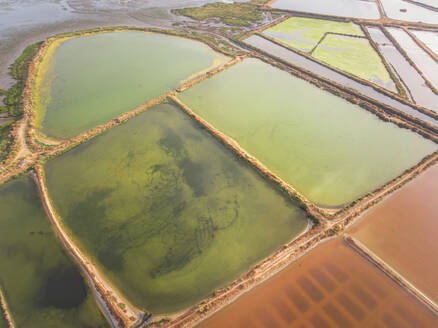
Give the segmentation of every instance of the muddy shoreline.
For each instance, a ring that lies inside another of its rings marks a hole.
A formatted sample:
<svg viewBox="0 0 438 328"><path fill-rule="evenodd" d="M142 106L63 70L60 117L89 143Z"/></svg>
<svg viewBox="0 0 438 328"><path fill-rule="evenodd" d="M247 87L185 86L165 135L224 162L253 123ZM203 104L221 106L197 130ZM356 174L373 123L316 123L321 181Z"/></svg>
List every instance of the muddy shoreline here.
<svg viewBox="0 0 438 328"><path fill-rule="evenodd" d="M32 151L24 164L13 163L10 170L0 175L0 184L36 165L40 192L44 201L44 206L55 229L64 245L72 254L94 281L99 292L115 315L120 315L124 324L128 326L133 323L110 298L106 292L108 288L100 281L101 277L95 274L93 266L89 264L84 254L79 251L63 230L51 205L48 193L45 187L41 164L47 159L58 155L120 124L168 98L175 102L195 120L222 141L237 154L249 162L266 177L287 192L291 197L298 198L305 205L310 214L320 219L320 223L257 264L245 274L216 293L183 313L167 324L171 327L183 327L192 325L205 318L285 267L325 240L340 233L348 223L364 211L378 202L398 188L437 161L438 153L433 154L403 174L357 202L351 207L332 215L329 209L321 209L297 193L232 141L195 114L186 106L174 97L175 91L169 92L137 108L85 133L56 145L42 145L34 140L39 136L32 123L33 118L32 87L38 64L47 49L42 47L35 58L30 69L25 91L25 117L19 122L26 125L26 140ZM251 56L262 60L307 80L321 88L332 92L371 111L384 120L389 120L398 125L412 130L438 142L437 131L433 131L413 119L409 120L388 114L381 104L376 104L368 99L363 99L353 92L347 90L285 64L255 51ZM183 90L242 60L246 56L241 56L182 85L178 90Z"/></svg>

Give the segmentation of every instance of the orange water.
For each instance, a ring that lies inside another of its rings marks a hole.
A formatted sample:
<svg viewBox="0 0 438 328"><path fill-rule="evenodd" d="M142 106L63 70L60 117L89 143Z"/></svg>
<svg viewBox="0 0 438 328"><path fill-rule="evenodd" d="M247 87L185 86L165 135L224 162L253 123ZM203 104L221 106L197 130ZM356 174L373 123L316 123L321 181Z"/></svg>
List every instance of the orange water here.
<svg viewBox="0 0 438 328"><path fill-rule="evenodd" d="M438 302L438 193L438 164L419 176L366 215L361 221L350 229L350 233L422 291L436 302Z"/></svg>
<svg viewBox="0 0 438 328"><path fill-rule="evenodd" d="M220 312L203 322L200 326L208 328L224 327L228 328L285 327L312 327L316 328L331 327L392 327L396 328L409 327L438 327L438 319L412 297L406 293L376 268L357 254L339 239L324 244L265 283L242 297Z"/></svg>

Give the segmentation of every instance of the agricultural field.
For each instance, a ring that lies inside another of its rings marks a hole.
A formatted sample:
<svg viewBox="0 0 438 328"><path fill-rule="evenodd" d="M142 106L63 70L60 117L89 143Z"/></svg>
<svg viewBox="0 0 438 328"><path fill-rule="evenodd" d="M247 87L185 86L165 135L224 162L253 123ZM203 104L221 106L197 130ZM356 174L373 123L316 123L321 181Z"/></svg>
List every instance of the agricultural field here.
<svg viewBox="0 0 438 328"><path fill-rule="evenodd" d="M438 326L438 254L436 208L438 165L438 72L436 8L430 0L235 0L226 2L181 0L119 1L113 0L25 0L0 2L0 312L0 328L84 328L245 327L428 328Z"/></svg>

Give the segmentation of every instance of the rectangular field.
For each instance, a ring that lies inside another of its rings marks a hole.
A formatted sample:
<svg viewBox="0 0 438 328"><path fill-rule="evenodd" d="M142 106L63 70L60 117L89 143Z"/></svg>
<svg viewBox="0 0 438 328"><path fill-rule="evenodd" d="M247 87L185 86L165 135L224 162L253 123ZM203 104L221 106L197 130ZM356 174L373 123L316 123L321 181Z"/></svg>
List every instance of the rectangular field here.
<svg viewBox="0 0 438 328"><path fill-rule="evenodd" d="M256 288L201 324L200 328L253 328L271 327L282 328L308 327L321 328L345 328L384 327L405 328L412 327L421 328L435 327L438 323L437 318L370 263L364 260L360 256L338 239L322 245L263 284Z"/></svg>
<svg viewBox="0 0 438 328"><path fill-rule="evenodd" d="M438 282L436 278L438 274L438 240L436 234L438 230L438 222L437 218L438 208L437 198L438 190L438 166L435 165L374 209L364 216L362 220L350 229L350 233L364 244L372 251L434 301L438 303Z"/></svg>
<svg viewBox="0 0 438 328"><path fill-rule="evenodd" d="M244 149L306 197L315 203L327 207L338 207L348 203L384 184L418 162L425 156L438 148L435 144L410 131L382 121L367 111L288 73L256 59L248 59L181 93L177 96L195 112L215 127L237 142Z"/></svg>

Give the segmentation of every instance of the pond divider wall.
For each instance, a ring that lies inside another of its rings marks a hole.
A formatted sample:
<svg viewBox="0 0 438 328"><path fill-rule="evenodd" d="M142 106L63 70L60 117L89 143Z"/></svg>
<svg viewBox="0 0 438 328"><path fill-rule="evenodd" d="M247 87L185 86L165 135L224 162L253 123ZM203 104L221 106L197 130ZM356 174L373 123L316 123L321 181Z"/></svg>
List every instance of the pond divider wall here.
<svg viewBox="0 0 438 328"><path fill-rule="evenodd" d="M0 315L3 315L8 324L8 327L11 328L16 328L13 318L7 304L5 296L0 286L0 311L2 312Z"/></svg>
<svg viewBox="0 0 438 328"><path fill-rule="evenodd" d="M189 107L174 96L171 96L170 99L180 108L217 139L228 148L232 150L238 157L243 159L256 169L259 173L277 186L291 198L296 200L300 203L300 207L304 209L315 222L314 223L318 222L320 218L323 219L327 217L322 210L316 206L288 184L267 168L254 157L248 153L233 140L214 127L194 112Z"/></svg>
<svg viewBox="0 0 438 328"><path fill-rule="evenodd" d="M349 72L340 69L335 67L312 56L305 52L295 49L276 39L262 33L257 33L255 34L275 44L304 57L316 63L324 66L355 81L361 84L366 85L383 94L403 103L410 105L416 109L419 109L420 106L416 104L413 104L407 100L404 94L404 89L401 94L390 91L378 85L367 80L361 78ZM392 70L388 70L388 67L386 61L382 60L382 62L391 78L395 83L396 87L399 92L401 87L400 83L392 72ZM424 113L430 116L431 115L438 117L436 113L423 108L421 108L423 111L426 110ZM380 51L376 51L380 58L382 58ZM370 43L374 50L375 49L371 42ZM370 40L367 36L366 39ZM393 80L396 79L396 82Z"/></svg>
<svg viewBox="0 0 438 328"><path fill-rule="evenodd" d="M357 239L351 236L346 234L343 238L345 244L349 246L365 259L370 262L374 265L387 276L397 284L404 290L425 305L434 315L438 315L438 306L432 300L419 290L412 284L369 249Z"/></svg>
<svg viewBox="0 0 438 328"><path fill-rule="evenodd" d="M360 93L355 90L333 81L322 77L304 68L277 57L253 46L242 42L243 45L253 50L252 57L261 59L268 63L292 74L306 80L324 90L328 91L353 103L373 113L384 121L389 121L401 127L408 128L424 137L435 141L438 140L438 126L432 125L424 121L399 110ZM392 94L391 98L400 101L402 98ZM404 99L409 106L413 105ZM438 116L435 112L433 116ZM428 113L428 116L434 117ZM415 109L419 109L418 105ZM423 112L421 109L419 112Z"/></svg>
<svg viewBox="0 0 438 328"><path fill-rule="evenodd" d="M410 32L412 31L405 27L401 28L410 36L413 41L427 53L428 53L428 55L434 59L437 64L438 64L438 55L430 49L420 40L416 37L414 33ZM438 30L433 31L438 34ZM417 30L420 31L422 30Z"/></svg>
<svg viewBox="0 0 438 328"><path fill-rule="evenodd" d="M396 48L408 62L412 67L414 67L423 79L428 87L436 94L438 95L438 91L435 86L431 83L421 70L416 64L408 55L406 52L394 37L384 28L382 28L382 30L386 37L393 43ZM406 32L405 29L401 28L401 30ZM408 32L407 34L412 38ZM419 47L423 50L421 46ZM412 40L415 42L415 39ZM434 59L436 58L431 57Z"/></svg>
<svg viewBox="0 0 438 328"><path fill-rule="evenodd" d="M106 305L112 314L123 327L131 327L134 322L140 313L140 311L135 308L124 299L119 294L103 277L92 263L89 262L87 258L79 248L75 246L73 241L64 230L62 226L61 220L53 207L46 187L44 175L42 167L38 165L35 169L36 174L35 178L44 208L48 218L58 237L67 250L84 271L92 280L93 284L97 291L105 301ZM125 304L125 310L118 306L118 304ZM136 318L133 320L130 318Z"/></svg>
<svg viewBox="0 0 438 328"><path fill-rule="evenodd" d="M375 52L377 53L386 69L391 78L395 84L398 91L398 93L402 98L406 98L407 100L407 95L405 90L402 84L403 83L398 76L394 73L392 69L383 55L380 51L377 44L375 43L370 34L367 28L362 24L359 25L359 26L371 45Z"/></svg>

